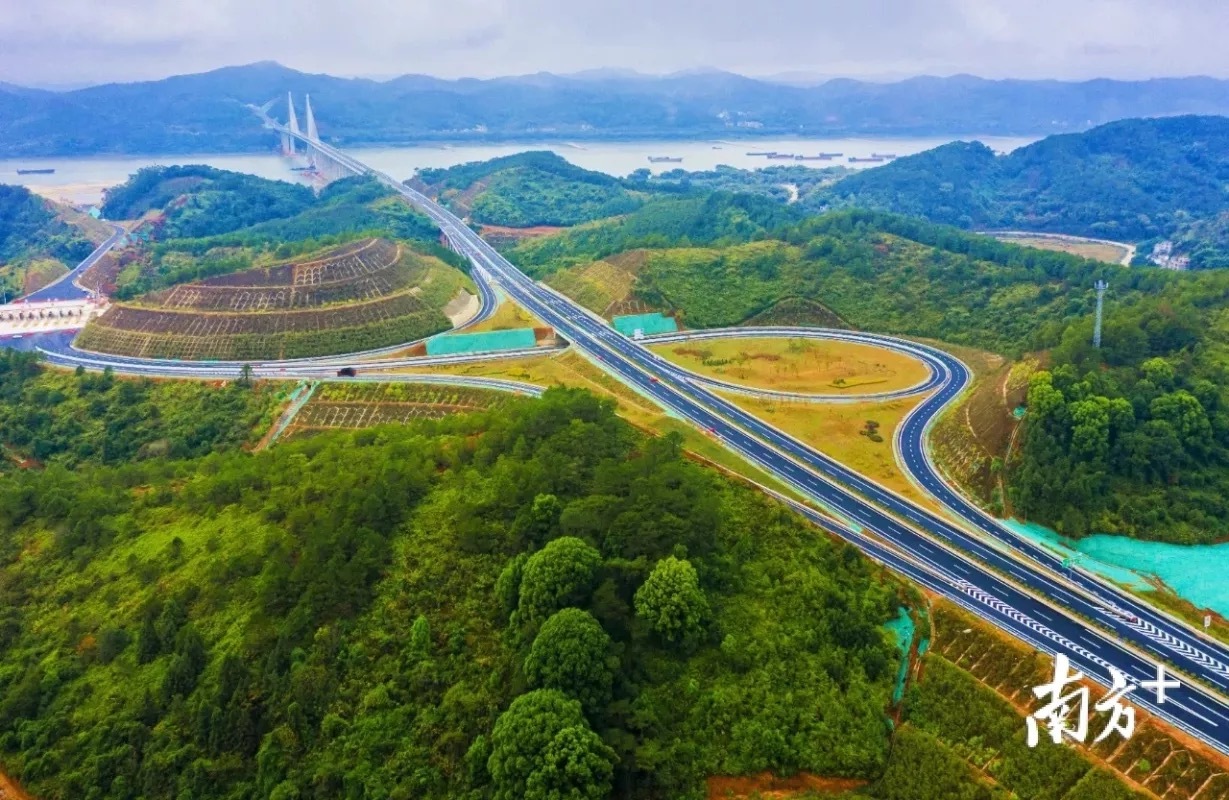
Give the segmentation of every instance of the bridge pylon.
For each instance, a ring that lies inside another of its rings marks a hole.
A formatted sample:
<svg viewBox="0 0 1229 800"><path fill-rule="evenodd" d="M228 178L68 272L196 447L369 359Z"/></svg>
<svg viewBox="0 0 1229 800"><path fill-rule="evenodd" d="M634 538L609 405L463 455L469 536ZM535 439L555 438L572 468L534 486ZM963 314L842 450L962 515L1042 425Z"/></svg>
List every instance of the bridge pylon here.
<svg viewBox="0 0 1229 800"><path fill-rule="evenodd" d="M291 93L287 91L288 121L287 128L294 133L299 133L300 131ZM282 154L286 157L292 157L296 155L296 141L293 136L283 133L281 138L282 140Z"/></svg>
<svg viewBox="0 0 1229 800"><path fill-rule="evenodd" d="M319 141L319 134L310 101L310 95L305 95L306 137L313 141Z"/></svg>

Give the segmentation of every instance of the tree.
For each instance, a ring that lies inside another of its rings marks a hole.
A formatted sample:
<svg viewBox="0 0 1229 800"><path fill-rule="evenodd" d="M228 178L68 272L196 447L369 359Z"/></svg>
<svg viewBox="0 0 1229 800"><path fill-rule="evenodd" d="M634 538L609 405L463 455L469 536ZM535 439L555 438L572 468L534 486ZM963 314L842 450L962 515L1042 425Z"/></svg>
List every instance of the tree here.
<svg viewBox="0 0 1229 800"><path fill-rule="evenodd" d="M533 554L525 563L519 591L518 615L522 624L541 621L558 609L581 602L591 589L602 558L597 550L576 537L561 537L550 542L541 550Z"/></svg>
<svg viewBox="0 0 1229 800"><path fill-rule="evenodd" d="M152 611L147 611L143 617L137 640L137 657L138 663L143 664L153 661L161 652L161 638L158 632L155 617Z"/></svg>
<svg viewBox="0 0 1229 800"><path fill-rule="evenodd" d="M430 656L431 642L430 624L425 615L420 614L411 626L409 648L409 652L414 659L419 660Z"/></svg>
<svg viewBox="0 0 1229 800"><path fill-rule="evenodd" d="M1084 460L1098 463L1104 461L1109 451L1110 428L1109 403L1107 398L1096 396L1070 403L1069 409L1073 425L1072 432L1072 448L1074 455Z"/></svg>
<svg viewBox="0 0 1229 800"><path fill-rule="evenodd" d="M100 632L98 653L101 663L108 664L112 661L126 649L131 641L131 637L125 629L117 627L107 627Z"/></svg>
<svg viewBox="0 0 1229 800"><path fill-rule="evenodd" d="M1144 378L1163 391L1167 391L1173 387L1175 376L1175 371L1173 365L1164 359L1159 357L1146 360L1139 366Z"/></svg>
<svg viewBox="0 0 1229 800"><path fill-rule="evenodd" d="M1197 452L1201 450L1211 434L1211 426L1205 411L1195 396L1184 390L1178 391L1158 397L1150 403L1150 412L1152 417L1169 423L1177 434L1184 446Z"/></svg>
<svg viewBox="0 0 1229 800"><path fill-rule="evenodd" d="M546 747L539 760L539 766L531 773L526 782L525 800L602 800L610 795L615 753L588 727L581 725L566 728L558 732Z"/></svg>
<svg viewBox="0 0 1229 800"><path fill-rule="evenodd" d="M588 800L608 796L610 776L615 756L589 729L579 703L556 690L538 689L517 697L496 721L491 737L491 754L487 764L494 790L494 800L564 800Z"/></svg>
<svg viewBox="0 0 1229 800"><path fill-rule="evenodd" d="M519 516L514 527L514 531L519 547L537 547L557 533L559 522L564 506L554 494L539 494L534 499L532 505Z"/></svg>
<svg viewBox="0 0 1229 800"><path fill-rule="evenodd" d="M587 712L592 713L604 706L610 698L613 675L609 661L611 638L589 612L575 608L565 608L548 618L534 640L524 665L525 675L534 688L557 689L579 700Z"/></svg>
<svg viewBox="0 0 1229 800"><path fill-rule="evenodd" d="M520 590L525 563L530 555L526 553L520 553L508 562L496 580L495 589L495 595L499 605L500 622L505 621L517 608Z"/></svg>
<svg viewBox="0 0 1229 800"><path fill-rule="evenodd" d="M668 641L680 642L698 633L703 619L708 612L707 600L699 586L698 575L689 561L672 556L658 561L650 575L636 592L634 602L637 616L649 624L654 631Z"/></svg>

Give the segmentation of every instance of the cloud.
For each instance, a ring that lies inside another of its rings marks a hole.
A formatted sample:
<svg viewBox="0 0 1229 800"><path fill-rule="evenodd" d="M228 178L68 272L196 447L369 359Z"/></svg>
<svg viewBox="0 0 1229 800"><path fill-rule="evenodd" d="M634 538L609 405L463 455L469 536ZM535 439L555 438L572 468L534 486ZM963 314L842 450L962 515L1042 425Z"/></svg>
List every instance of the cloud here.
<svg viewBox="0 0 1229 800"><path fill-rule="evenodd" d="M992 77L1136 77L1198 73L1229 76L1229 59L1218 38L1229 22L1229 6L1217 0L767 0L753 4L742 0L319 0L212 0L188 3L149 0L0 0L0 80L47 84L142 79L269 59L300 69L346 75L392 75L408 73L480 77L540 71L564 72L610 66L661 72L708 66L761 75L786 72L860 76L971 73Z"/></svg>

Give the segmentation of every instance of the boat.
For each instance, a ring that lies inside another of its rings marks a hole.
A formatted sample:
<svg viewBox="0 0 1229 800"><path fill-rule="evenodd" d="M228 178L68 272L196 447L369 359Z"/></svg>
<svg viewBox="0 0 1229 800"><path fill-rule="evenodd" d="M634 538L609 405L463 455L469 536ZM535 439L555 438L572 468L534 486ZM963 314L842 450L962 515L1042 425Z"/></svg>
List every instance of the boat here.
<svg viewBox="0 0 1229 800"><path fill-rule="evenodd" d="M30 175L53 174L57 171L53 168L32 168L28 169L17 169L16 171L18 175Z"/></svg>
<svg viewBox="0 0 1229 800"><path fill-rule="evenodd" d="M681 163L684 159L681 157L659 156L649 156L648 159L650 163Z"/></svg>
<svg viewBox="0 0 1229 800"><path fill-rule="evenodd" d="M750 151L745 154L748 156L764 156L771 157L777 155L776 151Z"/></svg>
<svg viewBox="0 0 1229 800"><path fill-rule="evenodd" d="M843 153L827 153L821 152L818 156L829 158L829 159L834 158L838 158L843 157Z"/></svg>
<svg viewBox="0 0 1229 800"><path fill-rule="evenodd" d="M887 160L880 156L872 156L864 158L856 157L849 157L848 162L851 163L882 163Z"/></svg>
<svg viewBox="0 0 1229 800"><path fill-rule="evenodd" d="M825 161L832 160L832 156L827 154L818 154L813 156L799 155L795 156L795 160L804 161Z"/></svg>
<svg viewBox="0 0 1229 800"><path fill-rule="evenodd" d="M770 160L795 160L796 158L795 154L785 153L776 153L766 156Z"/></svg>
<svg viewBox="0 0 1229 800"><path fill-rule="evenodd" d="M897 158L897 155L888 153L886 154L872 153L872 157L887 160L893 159Z"/></svg>

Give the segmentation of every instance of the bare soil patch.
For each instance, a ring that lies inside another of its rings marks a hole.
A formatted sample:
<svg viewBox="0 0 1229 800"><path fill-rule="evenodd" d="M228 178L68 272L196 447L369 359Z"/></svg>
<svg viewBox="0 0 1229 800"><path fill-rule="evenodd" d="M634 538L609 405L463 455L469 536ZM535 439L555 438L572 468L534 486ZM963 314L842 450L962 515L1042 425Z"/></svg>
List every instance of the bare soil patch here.
<svg viewBox="0 0 1229 800"><path fill-rule="evenodd" d="M867 781L854 779L823 777L804 773L786 778L776 776L768 771L754 776L715 776L708 779L708 800L742 800L752 798L763 798L767 800L783 800L807 793L817 793L838 794L852 791L867 785Z"/></svg>

